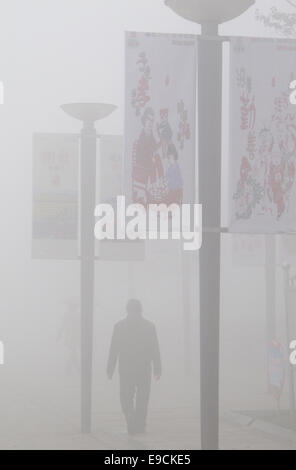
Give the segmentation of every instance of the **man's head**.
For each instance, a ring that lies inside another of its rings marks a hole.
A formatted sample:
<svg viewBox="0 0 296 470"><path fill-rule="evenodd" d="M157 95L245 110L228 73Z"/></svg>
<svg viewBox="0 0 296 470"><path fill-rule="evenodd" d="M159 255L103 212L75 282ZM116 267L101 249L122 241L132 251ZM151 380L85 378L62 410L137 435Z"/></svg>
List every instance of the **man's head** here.
<svg viewBox="0 0 296 470"><path fill-rule="evenodd" d="M143 311L141 302L139 300L135 299L130 299L127 303L126 309L127 311L128 317L133 318L140 318L142 315L142 311Z"/></svg>

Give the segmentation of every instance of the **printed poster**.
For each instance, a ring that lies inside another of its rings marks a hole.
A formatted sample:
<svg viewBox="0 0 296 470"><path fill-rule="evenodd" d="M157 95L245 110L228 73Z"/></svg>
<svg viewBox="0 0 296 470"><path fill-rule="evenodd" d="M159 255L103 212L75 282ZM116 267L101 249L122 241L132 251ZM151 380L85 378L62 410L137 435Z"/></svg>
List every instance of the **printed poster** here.
<svg viewBox="0 0 296 470"><path fill-rule="evenodd" d="M231 117L230 134L230 145L231 151L230 160L230 230L238 232L273 233L296 231L296 106L290 104L290 82L296 78L296 41L237 38L231 41L231 96L230 113Z"/></svg>
<svg viewBox="0 0 296 470"><path fill-rule="evenodd" d="M126 104L125 127L125 192L130 202L144 204L172 204L193 203L195 192L196 127L197 41L195 36L145 33L126 33Z"/></svg>
<svg viewBox="0 0 296 470"><path fill-rule="evenodd" d="M78 244L79 170L79 137L75 135L63 134L35 134L33 141L33 220L32 235L33 239L32 248L33 258L64 259L76 259L78 255Z"/></svg>

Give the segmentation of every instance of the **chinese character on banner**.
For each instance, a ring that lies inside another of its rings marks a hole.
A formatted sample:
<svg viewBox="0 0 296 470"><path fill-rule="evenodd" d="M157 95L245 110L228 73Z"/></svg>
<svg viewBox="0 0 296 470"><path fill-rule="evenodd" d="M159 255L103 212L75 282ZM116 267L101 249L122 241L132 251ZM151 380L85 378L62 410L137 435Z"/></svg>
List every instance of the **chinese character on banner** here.
<svg viewBox="0 0 296 470"><path fill-rule="evenodd" d="M291 105L289 98L291 81L296 77L296 45L294 41L239 38L231 40L231 103L230 146L231 150L230 165L230 215L230 230L240 232L270 233L296 230L296 106ZM243 43L243 48L237 45Z"/></svg>
<svg viewBox="0 0 296 470"><path fill-rule="evenodd" d="M130 202L144 204L177 204L194 202L195 186L195 169L196 83L197 75L196 64L197 41L194 36L138 33L126 33L126 100L125 135L125 183L126 195Z"/></svg>

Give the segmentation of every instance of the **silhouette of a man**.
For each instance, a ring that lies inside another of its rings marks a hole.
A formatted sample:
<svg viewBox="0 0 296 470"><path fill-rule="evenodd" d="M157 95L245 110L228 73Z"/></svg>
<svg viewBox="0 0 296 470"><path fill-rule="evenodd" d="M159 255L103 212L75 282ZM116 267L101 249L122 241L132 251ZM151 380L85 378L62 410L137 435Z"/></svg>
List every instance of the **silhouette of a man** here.
<svg viewBox="0 0 296 470"><path fill-rule="evenodd" d="M159 381L161 374L161 362L158 340L155 325L142 317L142 306L139 300L132 299L127 302L127 317L115 325L112 338L108 362L107 371L109 379L112 379L116 366L118 360L119 365L120 387L120 397L122 409L126 419L129 434L145 433L145 429L151 385L152 365L155 378Z"/></svg>

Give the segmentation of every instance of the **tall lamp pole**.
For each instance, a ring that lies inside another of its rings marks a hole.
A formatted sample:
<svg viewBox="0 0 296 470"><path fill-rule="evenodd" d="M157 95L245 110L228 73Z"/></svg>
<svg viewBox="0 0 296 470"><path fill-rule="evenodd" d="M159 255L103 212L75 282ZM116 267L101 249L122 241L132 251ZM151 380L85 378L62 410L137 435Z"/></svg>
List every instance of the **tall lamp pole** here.
<svg viewBox="0 0 296 470"><path fill-rule="evenodd" d="M286 319L286 337L287 347L289 350L291 339L291 328L293 334L292 323L291 321L292 317L294 308L291 304L291 294L294 297L296 291L295 288L295 276L291 276L291 266L285 262L282 267L284 272L284 291L285 297ZM289 364L288 369L288 374L289 400L289 405L291 416L295 415L296 408L295 401L295 391L294 376L294 372L292 364Z"/></svg>
<svg viewBox="0 0 296 470"><path fill-rule="evenodd" d="M94 272L95 250L94 225L94 211L96 203L96 159L97 137L95 126L95 122L106 117L117 108L113 105L98 103L75 103L62 106L63 111L72 117L80 120L84 123L81 132L80 184L80 259L81 263L80 278L81 325L81 431L86 434L91 432L92 386L92 364L93 342L93 315L94 293Z"/></svg>
<svg viewBox="0 0 296 470"><path fill-rule="evenodd" d="M256 0L165 0L166 5L182 17L200 24L202 28L198 49L198 111L199 133L199 196L200 202L203 206L203 219L205 233L203 237L203 245L200 251L200 335L201 383L201 445L204 450L218 449L219 445L219 333L220 311L220 245L221 223L221 158L222 136L221 132L222 120L222 38L218 36L219 24L237 17L254 4Z"/></svg>

